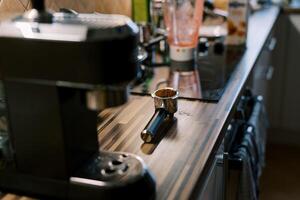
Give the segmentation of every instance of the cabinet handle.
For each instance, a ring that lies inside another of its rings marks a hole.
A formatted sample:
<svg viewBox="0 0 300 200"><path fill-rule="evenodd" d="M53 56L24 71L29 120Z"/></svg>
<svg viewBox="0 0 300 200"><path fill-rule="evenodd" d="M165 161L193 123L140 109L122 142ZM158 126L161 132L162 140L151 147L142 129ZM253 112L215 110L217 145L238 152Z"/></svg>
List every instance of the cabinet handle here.
<svg viewBox="0 0 300 200"><path fill-rule="evenodd" d="M274 72L274 67L273 66L269 66L266 72L266 80L268 80L268 81L272 79Z"/></svg>
<svg viewBox="0 0 300 200"><path fill-rule="evenodd" d="M269 51L273 51L275 48L277 43L277 39L274 37L272 37L269 44L268 45L268 49Z"/></svg>

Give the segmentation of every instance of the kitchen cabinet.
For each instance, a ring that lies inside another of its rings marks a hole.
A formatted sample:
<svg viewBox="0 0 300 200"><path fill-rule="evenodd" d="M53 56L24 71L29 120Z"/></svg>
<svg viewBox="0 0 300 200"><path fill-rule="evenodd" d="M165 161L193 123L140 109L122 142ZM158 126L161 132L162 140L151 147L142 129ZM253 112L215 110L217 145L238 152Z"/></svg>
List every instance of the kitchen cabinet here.
<svg viewBox="0 0 300 200"><path fill-rule="evenodd" d="M200 200L224 200L225 198L225 168L223 156L224 151L223 150L223 145L221 145L213 161L212 165L208 171L206 180L203 182L205 182L203 187L199 190L199 194L195 194L195 199Z"/></svg>
<svg viewBox="0 0 300 200"><path fill-rule="evenodd" d="M207 173L207 177L204 182L203 187L196 199L205 199L212 200L231 199L236 198L238 188L242 169L230 169L228 164L229 160L227 160L228 152L223 152L223 145L221 145L218 152L215 157ZM264 103L267 109L267 112L271 110L271 105L267 104L271 101L270 97L271 87L271 81L273 77L275 70L272 63L272 55L275 48L277 44L277 40L274 34L274 31L271 31L265 43L259 56L256 61L245 88L249 88L253 95L254 96L262 96L264 100ZM263 123L264 130L260 130L259 134L265 134L266 130L265 121L258 120L258 123L253 125L258 131L258 127L263 126L259 123ZM264 115L264 111L260 111L263 115ZM264 143L266 141L259 141Z"/></svg>
<svg viewBox="0 0 300 200"><path fill-rule="evenodd" d="M275 70L271 62L271 59L272 53L276 45L277 41L277 40L274 35L275 34L271 34L267 40L267 41L254 67L250 80L250 84L247 86L251 88L251 89L254 95L260 95L264 97L265 102L268 102L270 86L270 82L272 79Z"/></svg>
<svg viewBox="0 0 300 200"><path fill-rule="evenodd" d="M299 63L300 59L299 55L300 43L300 14L292 14L282 13L275 28L275 33L278 43L278 44L274 51L272 58L272 65L276 68L273 79L271 82L271 91L270 91L268 104L269 108L269 113L272 131L272 136L270 140L276 143L284 143L300 145L300 125L299 121L300 105L300 95L299 91L300 80L299 76L300 72Z"/></svg>
<svg viewBox="0 0 300 200"><path fill-rule="evenodd" d="M282 101L282 125L284 129L289 129L293 131L300 131L299 115L300 111L300 95L299 91L300 81L299 75L300 75L299 59L300 41L300 15L290 15L288 18L288 22L289 26L287 38L288 38L287 42L287 46L285 50L285 66L284 64L285 70L284 87L282 93L283 100Z"/></svg>

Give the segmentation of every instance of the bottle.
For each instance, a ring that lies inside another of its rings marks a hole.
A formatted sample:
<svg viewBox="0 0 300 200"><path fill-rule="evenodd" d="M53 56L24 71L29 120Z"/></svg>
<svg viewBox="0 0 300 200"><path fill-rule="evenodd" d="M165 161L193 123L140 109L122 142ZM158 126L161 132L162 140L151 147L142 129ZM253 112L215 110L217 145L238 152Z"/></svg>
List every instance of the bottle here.
<svg viewBox="0 0 300 200"><path fill-rule="evenodd" d="M227 24L228 34L226 40L226 44L230 46L238 46L242 47L246 46L247 36L248 26L249 10L250 12L249 5L249 0L229 0L229 6Z"/></svg>
<svg viewBox="0 0 300 200"><path fill-rule="evenodd" d="M146 25L146 24L150 22L150 0L132 0L132 17L133 21L134 21L138 24Z"/></svg>

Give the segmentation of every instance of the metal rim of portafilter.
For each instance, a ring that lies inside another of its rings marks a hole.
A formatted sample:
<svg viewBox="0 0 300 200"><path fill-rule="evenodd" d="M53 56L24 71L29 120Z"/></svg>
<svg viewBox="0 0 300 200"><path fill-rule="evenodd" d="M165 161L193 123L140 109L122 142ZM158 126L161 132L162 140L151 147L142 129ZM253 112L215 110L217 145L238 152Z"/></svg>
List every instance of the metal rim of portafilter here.
<svg viewBox="0 0 300 200"><path fill-rule="evenodd" d="M144 142L149 143L154 141L157 135L160 128L167 118L168 119L173 119L174 115L177 111L178 109L178 105L177 101L178 101L179 92L176 90L172 88L167 87L165 88L156 90L153 94L152 92L152 98L154 99L155 113L146 127L141 133L141 137Z"/></svg>

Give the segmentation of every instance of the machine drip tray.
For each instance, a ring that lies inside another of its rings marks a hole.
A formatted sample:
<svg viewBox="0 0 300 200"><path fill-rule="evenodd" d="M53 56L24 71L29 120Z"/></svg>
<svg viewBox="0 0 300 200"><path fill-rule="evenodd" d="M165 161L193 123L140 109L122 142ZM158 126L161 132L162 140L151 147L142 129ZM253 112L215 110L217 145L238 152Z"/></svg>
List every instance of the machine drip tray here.
<svg viewBox="0 0 300 200"><path fill-rule="evenodd" d="M24 174L17 172L15 167L8 165L4 168L0 168L0 185L2 192L13 193L41 199L70 199L74 200L97 199L155 199L156 190L154 177L149 171L143 161L138 157L132 154L124 153L101 152L100 154L93 157L93 159L73 176L69 179L52 179Z"/></svg>
<svg viewBox="0 0 300 200"><path fill-rule="evenodd" d="M113 185L113 184L117 186L126 184L128 182L132 182L132 179L136 179L144 174L146 170L147 170L143 161L138 157L132 154L124 153L120 152L120 153L105 152L103 151L98 155L97 155L86 165L74 175L79 178L89 179L102 182L109 185ZM75 180L74 176L71 180Z"/></svg>
<svg viewBox="0 0 300 200"><path fill-rule="evenodd" d="M147 168L142 159L132 154L113 152L103 152L96 156L73 177L71 177L72 192L70 193L76 198L81 195L84 200L85 191L89 191L89 198L94 199L98 198L109 199L155 199L155 182L154 178Z"/></svg>

